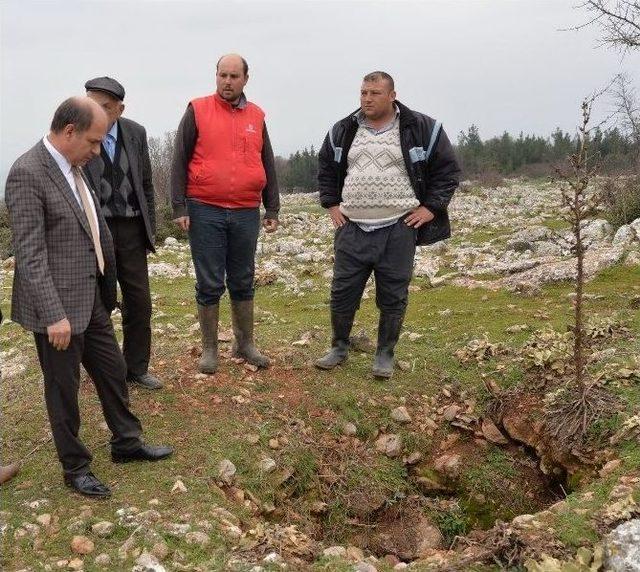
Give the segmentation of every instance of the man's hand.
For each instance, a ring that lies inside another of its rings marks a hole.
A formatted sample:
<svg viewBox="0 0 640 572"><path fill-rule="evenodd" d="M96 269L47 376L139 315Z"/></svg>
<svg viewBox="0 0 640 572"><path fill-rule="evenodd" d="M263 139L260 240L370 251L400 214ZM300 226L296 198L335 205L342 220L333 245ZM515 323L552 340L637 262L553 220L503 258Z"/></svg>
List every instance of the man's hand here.
<svg viewBox="0 0 640 572"><path fill-rule="evenodd" d="M177 224L182 230L187 231L189 230L190 224L190 217L188 216L184 216L173 219L173 222Z"/></svg>
<svg viewBox="0 0 640 572"><path fill-rule="evenodd" d="M47 327L48 341L53 345L56 350L66 350L69 345L71 337L71 329L70 322L65 317L63 319Z"/></svg>
<svg viewBox="0 0 640 572"><path fill-rule="evenodd" d="M410 211L412 212L403 220L407 225L414 228L418 228L424 224L429 222L433 220L435 216L431 211L422 205Z"/></svg>
<svg viewBox="0 0 640 572"><path fill-rule="evenodd" d="M262 222L262 225L266 233L271 233L277 230L278 226L278 220L276 219L269 219L265 218Z"/></svg>
<svg viewBox="0 0 640 572"><path fill-rule="evenodd" d="M338 228L346 224L348 220L342 213L339 209L339 206L333 206L328 209L332 222L335 228Z"/></svg>

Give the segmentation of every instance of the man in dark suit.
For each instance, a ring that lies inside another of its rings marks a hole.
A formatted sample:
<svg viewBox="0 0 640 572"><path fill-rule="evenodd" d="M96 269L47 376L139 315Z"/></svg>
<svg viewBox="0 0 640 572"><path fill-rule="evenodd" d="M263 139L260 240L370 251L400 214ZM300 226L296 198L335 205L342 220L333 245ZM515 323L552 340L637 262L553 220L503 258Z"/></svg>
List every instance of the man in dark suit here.
<svg viewBox="0 0 640 572"><path fill-rule="evenodd" d="M155 216L154 190L145 127L123 117L125 91L122 85L114 79L107 77L98 77L86 82L87 95L102 107L108 118L108 130L102 141L99 155L91 160L84 169L97 192L102 210L114 240L117 279L122 293L123 352L127 367L127 380L148 389L160 389L163 383L148 372L151 344L151 328L150 324L152 308L147 265L147 252L153 252L156 221Z"/></svg>
<svg viewBox="0 0 640 572"><path fill-rule="evenodd" d="M90 472L91 455L79 438L80 419L77 395L80 381L79 368L81 362L95 384L107 424L112 433L111 452L113 462L161 459L173 454L170 447L144 445L140 422L130 410L126 382L126 366L115 337L110 315L116 303L115 257L110 232L89 184L83 177L81 166L100 152L100 145L108 126L106 115L99 105L89 98L79 97L65 100L55 112L49 134L16 161L11 168L6 182L5 195L13 236L15 267L12 295L12 319L33 333L44 380L44 393L54 441L63 470L65 483L82 494L97 497L109 496L110 490Z"/></svg>

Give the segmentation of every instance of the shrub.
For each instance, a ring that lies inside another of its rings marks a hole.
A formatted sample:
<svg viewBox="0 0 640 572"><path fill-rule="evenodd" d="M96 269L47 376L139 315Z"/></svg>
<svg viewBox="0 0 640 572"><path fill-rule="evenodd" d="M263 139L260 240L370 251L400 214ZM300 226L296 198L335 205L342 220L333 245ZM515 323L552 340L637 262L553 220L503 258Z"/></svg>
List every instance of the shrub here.
<svg viewBox="0 0 640 572"><path fill-rule="evenodd" d="M601 183L601 189L603 204L606 218L616 229L635 220L640 217L640 176L632 176L618 179L608 178Z"/></svg>
<svg viewBox="0 0 640 572"><path fill-rule="evenodd" d="M171 207L165 204L156 204L156 245L161 245L167 237L171 236L180 240L187 240L188 238L187 233L179 228L173 221L173 216Z"/></svg>

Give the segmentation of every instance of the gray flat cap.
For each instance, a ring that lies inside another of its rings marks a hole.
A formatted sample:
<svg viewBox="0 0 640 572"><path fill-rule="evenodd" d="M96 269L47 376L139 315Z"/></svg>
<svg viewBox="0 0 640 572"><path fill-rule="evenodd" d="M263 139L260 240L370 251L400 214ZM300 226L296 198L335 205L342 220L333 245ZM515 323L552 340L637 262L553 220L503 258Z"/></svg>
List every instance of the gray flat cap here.
<svg viewBox="0 0 640 572"><path fill-rule="evenodd" d="M89 91L99 91L104 92L112 96L121 101L125 98L125 88L116 80L106 76L92 79L86 82L84 88Z"/></svg>

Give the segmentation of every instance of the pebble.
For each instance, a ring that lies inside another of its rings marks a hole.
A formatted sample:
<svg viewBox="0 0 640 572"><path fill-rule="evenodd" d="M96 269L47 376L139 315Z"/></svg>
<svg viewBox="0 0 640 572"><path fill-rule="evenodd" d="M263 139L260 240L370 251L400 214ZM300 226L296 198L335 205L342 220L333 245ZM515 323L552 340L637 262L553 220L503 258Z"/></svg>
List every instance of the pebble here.
<svg viewBox="0 0 640 572"><path fill-rule="evenodd" d="M405 406L395 407L391 412L391 418L395 421L401 423L410 423L412 419Z"/></svg>
<svg viewBox="0 0 640 572"><path fill-rule="evenodd" d="M92 533L97 536L106 538L110 536L114 532L115 528L115 524L108 521L102 521L92 525L91 529Z"/></svg>

